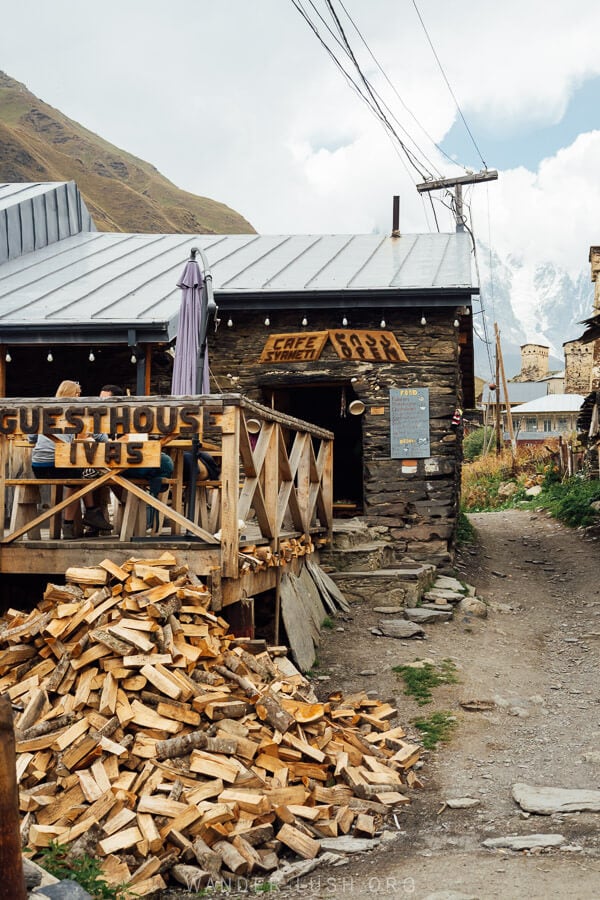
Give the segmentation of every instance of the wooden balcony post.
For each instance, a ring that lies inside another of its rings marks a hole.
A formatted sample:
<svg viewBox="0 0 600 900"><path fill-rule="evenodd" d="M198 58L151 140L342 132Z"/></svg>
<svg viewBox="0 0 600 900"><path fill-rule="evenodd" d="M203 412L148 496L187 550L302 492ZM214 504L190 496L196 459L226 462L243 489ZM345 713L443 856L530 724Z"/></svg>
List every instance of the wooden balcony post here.
<svg viewBox="0 0 600 900"><path fill-rule="evenodd" d="M23 872L20 833L19 804L16 771L16 748L11 701L7 695L0 695L0 874L0 900L26 900L27 895Z"/></svg>
<svg viewBox="0 0 600 900"><path fill-rule="evenodd" d="M238 577L239 529L239 513L238 508L240 485L239 469L240 435L240 423L241 411L239 407L231 406L224 409L220 417L222 433L222 456L221 479L222 488L221 501L221 531L222 573L224 577L233 578Z"/></svg>
<svg viewBox="0 0 600 900"><path fill-rule="evenodd" d="M269 431L269 442L263 470L264 480L263 488L266 510L272 535L271 544L272 549L277 552L279 548L279 539L280 535L278 519L278 501L280 476L279 467L279 443L281 439L280 428L271 424L267 427Z"/></svg>

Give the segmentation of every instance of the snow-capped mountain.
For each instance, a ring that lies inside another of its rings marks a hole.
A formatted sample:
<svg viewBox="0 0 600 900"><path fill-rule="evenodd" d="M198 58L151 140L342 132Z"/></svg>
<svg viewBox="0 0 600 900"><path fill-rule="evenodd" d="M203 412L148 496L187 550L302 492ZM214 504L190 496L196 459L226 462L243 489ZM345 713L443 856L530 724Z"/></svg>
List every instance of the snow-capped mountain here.
<svg viewBox="0 0 600 900"><path fill-rule="evenodd" d="M581 271L574 276L550 262L533 266L513 256L502 260L486 248L478 244L481 284L480 300L474 299L473 309L475 336L475 373L487 379L490 375L490 358L495 366L494 323L498 324L507 378L520 372L520 346L528 342L550 347L550 370L561 370L564 365L562 343L579 338L585 329L580 322L593 314L593 285L590 280L589 269ZM491 343L486 345L486 336Z"/></svg>

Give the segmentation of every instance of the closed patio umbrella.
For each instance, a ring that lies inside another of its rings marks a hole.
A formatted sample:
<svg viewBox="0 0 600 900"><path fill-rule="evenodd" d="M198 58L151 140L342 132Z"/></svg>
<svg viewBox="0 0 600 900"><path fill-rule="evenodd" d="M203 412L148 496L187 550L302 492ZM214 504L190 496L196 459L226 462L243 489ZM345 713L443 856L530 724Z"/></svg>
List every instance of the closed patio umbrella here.
<svg viewBox="0 0 600 900"><path fill-rule="evenodd" d="M178 285L182 292L180 307L172 377L172 394L176 396L210 393L207 345L207 336L209 317L216 314L216 307L212 295L212 279L202 252L197 248L191 248L190 258L186 263ZM195 490L197 467L192 465L192 473L189 487L190 495L188 510L189 518L193 520L195 509ZM197 435L194 439L192 451L195 459L198 449L198 440ZM203 273L196 259L198 252L202 258L204 269Z"/></svg>
<svg viewBox="0 0 600 900"><path fill-rule="evenodd" d="M186 263L181 277L177 285L182 292L172 377L172 395L191 395L204 392L205 387L198 378L201 320L202 295L204 282L200 267L193 254Z"/></svg>

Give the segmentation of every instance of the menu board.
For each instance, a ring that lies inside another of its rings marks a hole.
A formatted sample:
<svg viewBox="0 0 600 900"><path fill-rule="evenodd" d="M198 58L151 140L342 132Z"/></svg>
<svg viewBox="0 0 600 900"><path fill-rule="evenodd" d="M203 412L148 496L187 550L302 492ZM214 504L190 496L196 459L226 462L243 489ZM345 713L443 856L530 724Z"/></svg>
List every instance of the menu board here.
<svg viewBox="0 0 600 900"><path fill-rule="evenodd" d="M391 458L425 458L430 456L429 401L429 388L404 388L402 389L390 389L390 422Z"/></svg>

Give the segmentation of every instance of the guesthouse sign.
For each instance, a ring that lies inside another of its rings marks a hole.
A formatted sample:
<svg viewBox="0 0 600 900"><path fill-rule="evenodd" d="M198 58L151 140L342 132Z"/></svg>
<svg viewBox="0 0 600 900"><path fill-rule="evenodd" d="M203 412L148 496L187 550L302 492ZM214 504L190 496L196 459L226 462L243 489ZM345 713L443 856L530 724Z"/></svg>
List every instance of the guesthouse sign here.
<svg viewBox="0 0 600 900"><path fill-rule="evenodd" d="M127 435L125 434L191 437L202 433L202 408L195 404L185 404L165 398L164 402L150 404L142 400L129 400L123 403L123 398L94 399L90 398L58 399L36 400L4 399L0 408L0 435L19 437L38 434L53 435L73 435L77 437L86 437L93 434Z"/></svg>
<svg viewBox="0 0 600 900"><path fill-rule="evenodd" d="M55 439L55 462L58 467L88 468L155 467L160 465L161 438L191 438L202 433L202 409L196 404L186 404L167 398L159 404L148 402L142 399L125 401L121 398L73 398L45 399L4 399L0 408L0 435L3 439L28 437L43 434ZM108 441L92 440L94 434L110 436Z"/></svg>

